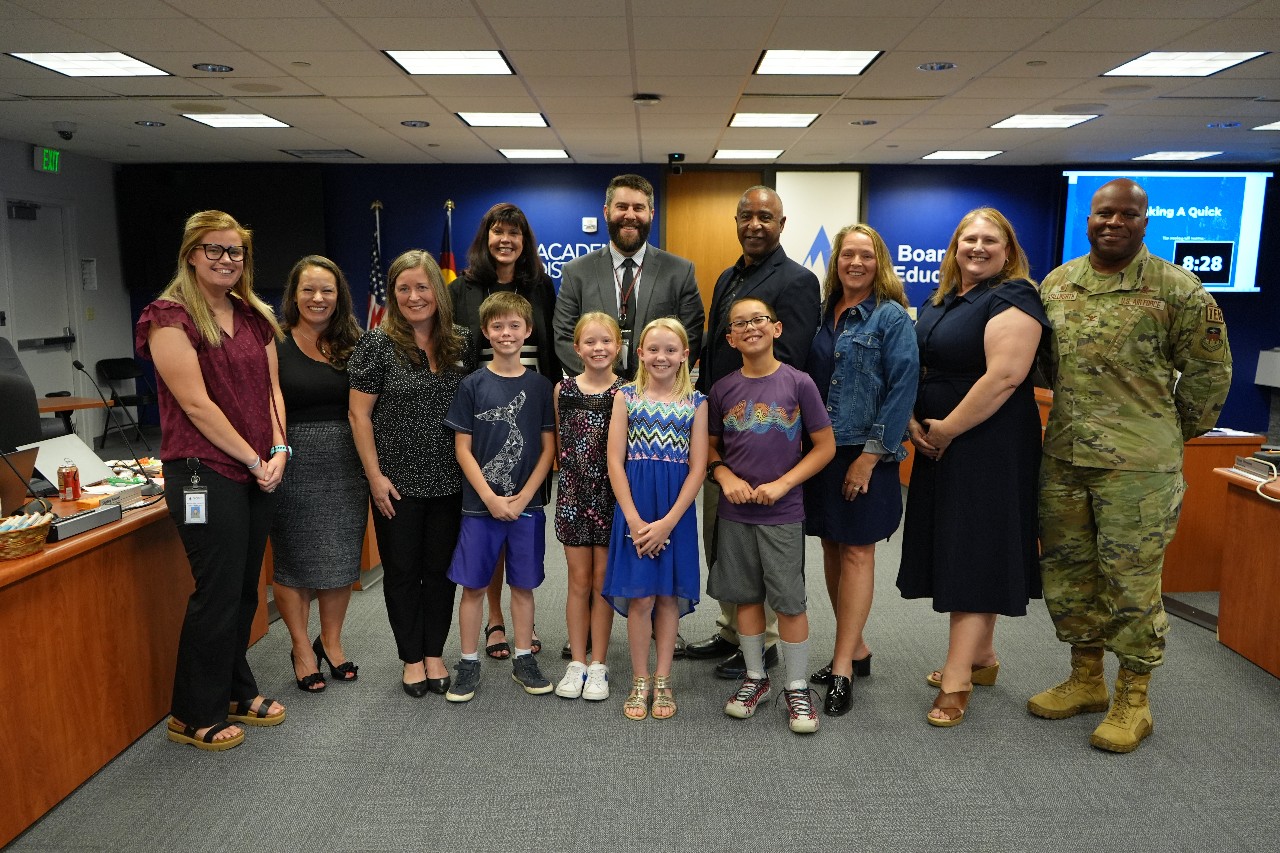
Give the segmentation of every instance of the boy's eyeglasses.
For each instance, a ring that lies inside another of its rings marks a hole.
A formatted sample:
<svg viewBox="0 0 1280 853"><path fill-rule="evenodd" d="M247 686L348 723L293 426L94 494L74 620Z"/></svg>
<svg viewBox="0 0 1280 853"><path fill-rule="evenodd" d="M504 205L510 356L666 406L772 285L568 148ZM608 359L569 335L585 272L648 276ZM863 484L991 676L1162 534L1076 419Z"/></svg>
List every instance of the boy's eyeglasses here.
<svg viewBox="0 0 1280 853"><path fill-rule="evenodd" d="M217 244L199 244L199 246L208 260L215 261L221 259L224 254L232 261L242 261L245 255L245 247L240 245L232 246L224 246Z"/></svg>
<svg viewBox="0 0 1280 853"><path fill-rule="evenodd" d="M744 320L737 320L729 323L729 327L735 332L743 332L747 327L758 328L763 327L766 323L776 322L775 318L770 317L766 315L760 315Z"/></svg>

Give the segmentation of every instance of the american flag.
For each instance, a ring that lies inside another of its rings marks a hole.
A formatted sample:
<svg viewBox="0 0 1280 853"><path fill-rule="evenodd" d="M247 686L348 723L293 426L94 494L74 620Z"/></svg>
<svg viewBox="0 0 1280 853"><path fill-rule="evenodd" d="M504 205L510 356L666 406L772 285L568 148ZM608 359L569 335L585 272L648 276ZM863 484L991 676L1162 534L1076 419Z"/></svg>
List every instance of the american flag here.
<svg viewBox="0 0 1280 853"><path fill-rule="evenodd" d="M375 208L375 228L372 239L369 296L366 329L373 329L379 325L385 312L387 293L385 277L383 270L380 252L380 225L377 208Z"/></svg>

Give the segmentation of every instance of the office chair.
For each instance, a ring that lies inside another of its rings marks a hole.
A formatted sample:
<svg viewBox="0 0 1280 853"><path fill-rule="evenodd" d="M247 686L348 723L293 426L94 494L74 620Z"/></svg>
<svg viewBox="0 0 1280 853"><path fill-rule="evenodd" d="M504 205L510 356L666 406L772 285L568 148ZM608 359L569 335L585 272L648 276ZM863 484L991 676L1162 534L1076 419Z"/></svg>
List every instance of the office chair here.
<svg viewBox="0 0 1280 853"><path fill-rule="evenodd" d="M27 396L30 396L31 404L35 406L36 430L34 437L27 437L23 443L28 443L69 434L73 431L69 412L59 413L60 417L45 418L40 416L35 392L29 376L8 339L0 336L0 376L16 377L18 381L5 383L6 392L0 399L7 401L3 417L7 420L15 417L25 425L27 418ZM46 396L68 396L70 391L54 392ZM16 401L13 405L17 411L8 410L10 400ZM19 427L19 432L26 433L26 426Z"/></svg>
<svg viewBox="0 0 1280 853"><path fill-rule="evenodd" d="M135 430L136 438L141 439L149 452L151 449L142 432L138 421L128 412L126 407L136 407L140 419L142 406L157 404L157 394L133 358L125 357L99 360L96 364L96 369L100 377L110 389L113 407L124 416ZM104 427L102 435L98 441L99 447L103 445L109 431L117 428L109 414L104 421ZM129 393L122 393L117 389L116 384L130 381L134 383ZM139 380L145 388L145 392L139 390Z"/></svg>

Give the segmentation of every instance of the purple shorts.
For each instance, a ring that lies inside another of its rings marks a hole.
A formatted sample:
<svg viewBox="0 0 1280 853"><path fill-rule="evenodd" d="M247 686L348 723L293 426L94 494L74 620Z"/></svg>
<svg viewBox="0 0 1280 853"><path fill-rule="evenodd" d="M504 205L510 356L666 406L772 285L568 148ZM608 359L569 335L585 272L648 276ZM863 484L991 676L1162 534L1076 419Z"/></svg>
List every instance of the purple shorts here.
<svg viewBox="0 0 1280 853"><path fill-rule="evenodd" d="M463 516L458 540L447 575L450 580L468 589L486 588L491 581L499 555L506 545L506 581L510 587L533 590L544 581L545 517L542 510L534 510L512 522L500 521L489 516Z"/></svg>

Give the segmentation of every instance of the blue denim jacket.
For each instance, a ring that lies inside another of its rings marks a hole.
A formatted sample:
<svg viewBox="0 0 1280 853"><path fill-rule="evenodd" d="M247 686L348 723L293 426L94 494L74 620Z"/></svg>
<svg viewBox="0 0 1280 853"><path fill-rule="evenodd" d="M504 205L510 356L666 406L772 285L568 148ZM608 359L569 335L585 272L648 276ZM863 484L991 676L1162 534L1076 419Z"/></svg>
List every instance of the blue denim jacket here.
<svg viewBox="0 0 1280 853"><path fill-rule="evenodd" d="M819 388L832 421L837 446L864 445L867 451L888 454L900 462L908 454L902 445L919 382L919 356L913 324L906 310L896 302L884 301L877 306L874 295L846 311L833 329L834 308L827 308L806 362L806 370Z"/></svg>

